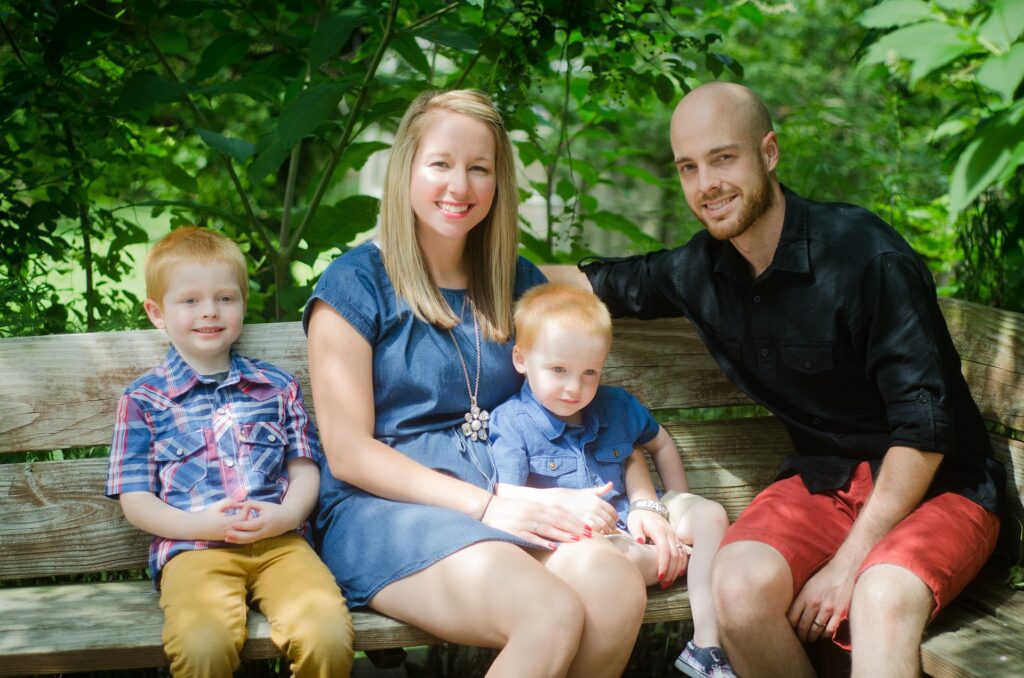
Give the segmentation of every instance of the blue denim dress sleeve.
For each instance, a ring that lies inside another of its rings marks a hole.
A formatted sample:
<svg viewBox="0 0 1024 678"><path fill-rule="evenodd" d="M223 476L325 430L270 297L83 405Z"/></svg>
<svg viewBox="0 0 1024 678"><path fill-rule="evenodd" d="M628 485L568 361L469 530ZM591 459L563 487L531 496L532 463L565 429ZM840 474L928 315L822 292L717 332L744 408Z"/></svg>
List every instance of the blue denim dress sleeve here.
<svg viewBox="0 0 1024 678"><path fill-rule="evenodd" d="M307 327L311 307L318 301L325 303L349 322L373 346L374 437L428 467L486 489L492 489L497 475L488 441L467 440L459 428L470 405L463 369L449 333L416 319L405 302L396 297L376 244L365 242L332 262L319 280L306 307L303 320ZM315 524L316 546L326 564L332 570L351 607L366 606L380 589L399 579L415 573L469 545L486 540L499 540L529 546L524 540L492 528L467 515L444 508L385 500L333 477L325 463L322 468L320 499ZM486 411L494 408L518 390L522 380L511 364L511 343L481 342L481 373L478 402ZM476 355L472 320L463 290L440 290L454 311L462 313L462 323L452 331L474 378ZM520 258L517 267L516 296L544 279L538 268Z"/></svg>

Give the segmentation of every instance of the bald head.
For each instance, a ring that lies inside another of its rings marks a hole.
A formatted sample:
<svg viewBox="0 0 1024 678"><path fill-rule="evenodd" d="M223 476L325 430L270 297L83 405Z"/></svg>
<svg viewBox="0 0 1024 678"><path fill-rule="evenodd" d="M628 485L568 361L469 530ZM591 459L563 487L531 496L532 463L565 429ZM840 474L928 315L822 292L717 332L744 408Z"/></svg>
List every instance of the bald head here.
<svg viewBox="0 0 1024 678"><path fill-rule="evenodd" d="M673 131L678 127L685 127L692 123L697 124L716 121L750 140L758 141L774 129L767 107L759 96L747 87L738 84L714 81L704 84L692 90L678 104L673 114L671 124Z"/></svg>

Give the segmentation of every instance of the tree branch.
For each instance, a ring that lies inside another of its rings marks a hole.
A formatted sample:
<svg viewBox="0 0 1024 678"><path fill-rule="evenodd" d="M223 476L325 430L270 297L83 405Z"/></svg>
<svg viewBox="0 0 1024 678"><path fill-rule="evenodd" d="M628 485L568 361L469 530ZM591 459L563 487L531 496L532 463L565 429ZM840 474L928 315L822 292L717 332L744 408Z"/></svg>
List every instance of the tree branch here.
<svg viewBox="0 0 1024 678"><path fill-rule="evenodd" d="M339 161L353 138L352 134L359 116L362 111L373 78L395 32L394 24L400 0L390 0L387 20L383 36L359 89L359 93L351 109L339 143L332 153L330 161L315 190L313 197L301 223L287 244L281 243L282 256L289 258L293 255L304 233L311 223L314 215L325 193Z"/></svg>

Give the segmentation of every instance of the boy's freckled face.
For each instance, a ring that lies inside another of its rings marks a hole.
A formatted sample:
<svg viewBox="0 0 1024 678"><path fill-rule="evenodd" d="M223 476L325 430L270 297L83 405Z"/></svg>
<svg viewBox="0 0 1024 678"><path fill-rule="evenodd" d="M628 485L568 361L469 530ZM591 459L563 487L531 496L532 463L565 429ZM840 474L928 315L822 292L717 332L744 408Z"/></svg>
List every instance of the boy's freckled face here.
<svg viewBox="0 0 1024 678"><path fill-rule="evenodd" d="M580 424L582 420L581 412L595 397L600 381L600 377L610 344L606 338L586 331L552 325L539 332L532 346L527 350L523 350L517 345L513 351L513 360L516 370L525 375L536 398L545 408L559 418L570 423Z"/></svg>
<svg viewBox="0 0 1024 678"><path fill-rule="evenodd" d="M166 293L158 306L151 298L146 301L145 308L150 319L156 327L166 331L172 343L188 364L202 374L210 374L230 369L230 348L241 335L244 313L244 303L235 271L225 262L181 263L170 271Z"/></svg>

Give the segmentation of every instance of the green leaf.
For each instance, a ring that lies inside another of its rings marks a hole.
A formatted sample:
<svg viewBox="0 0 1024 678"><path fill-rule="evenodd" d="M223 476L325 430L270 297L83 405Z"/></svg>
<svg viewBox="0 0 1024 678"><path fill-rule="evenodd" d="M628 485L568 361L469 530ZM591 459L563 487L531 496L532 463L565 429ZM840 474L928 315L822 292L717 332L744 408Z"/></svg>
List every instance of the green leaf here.
<svg viewBox="0 0 1024 678"><path fill-rule="evenodd" d="M196 127L196 131L207 146L220 153L227 155L237 162L242 163L249 159L255 153L255 145L240 139L226 136L212 131Z"/></svg>
<svg viewBox="0 0 1024 678"><path fill-rule="evenodd" d="M161 103L171 101L179 97L187 91L187 87L182 83L168 80L150 71L143 71L133 75L123 87L114 105L114 110L120 112L145 108L157 103Z"/></svg>
<svg viewBox="0 0 1024 678"><path fill-rule="evenodd" d="M403 33L395 36L390 45L409 65L422 74L428 77L432 76L430 64L412 35Z"/></svg>
<svg viewBox="0 0 1024 678"><path fill-rule="evenodd" d="M974 140L968 145L954 168L950 181L950 210L955 213L962 211L983 191L994 183L1008 165L1011 157L1019 157L1019 147L1024 144L1024 99L1013 108L993 117L982 127Z"/></svg>
<svg viewBox="0 0 1024 678"><path fill-rule="evenodd" d="M467 32L447 26L430 23L416 31L416 35L429 41L461 51L468 52L476 51L478 45L476 39Z"/></svg>
<svg viewBox="0 0 1024 678"><path fill-rule="evenodd" d="M225 94L243 94L259 102L273 103L279 100L284 87L281 79L268 76L248 74L241 78L223 81L200 89L203 94L209 97Z"/></svg>
<svg viewBox="0 0 1024 678"><path fill-rule="evenodd" d="M333 247L343 248L359 235L375 227L379 206L379 199L364 195L357 195L347 197L334 205L321 205L314 216L309 228L303 235L310 248L323 250ZM295 215L296 222L304 217L305 210L300 210Z"/></svg>
<svg viewBox="0 0 1024 678"><path fill-rule="evenodd" d="M382 150L390 148L389 144L377 141L372 142L357 142L351 143L345 151L339 164L343 167L358 171L362 168L370 157L375 153Z"/></svg>
<svg viewBox="0 0 1024 678"><path fill-rule="evenodd" d="M574 184L565 177L562 177L557 183L555 192L564 202L570 202L576 193L576 188Z"/></svg>
<svg viewBox="0 0 1024 678"><path fill-rule="evenodd" d="M1019 0L998 0L992 5L992 10L988 18L979 29L979 36L988 40L1003 50L1007 50L1024 31L1024 7Z"/></svg>
<svg viewBox="0 0 1024 678"><path fill-rule="evenodd" d="M521 228L519 234L520 246L528 253L531 260L539 262L550 262L559 261L556 255L543 239L537 237L525 230Z"/></svg>
<svg viewBox="0 0 1024 678"><path fill-rule="evenodd" d="M977 0L935 0L936 4L943 9L952 12L964 12L971 8L975 4Z"/></svg>
<svg viewBox="0 0 1024 678"><path fill-rule="evenodd" d="M1024 43L1017 43L1004 54L987 58L977 72L977 82L1001 94L1005 103L1013 102L1014 93L1024 76Z"/></svg>
<svg viewBox="0 0 1024 678"><path fill-rule="evenodd" d="M178 165L170 161L166 161L161 164L161 173L167 182L176 188L187 193L197 193L199 189L196 179Z"/></svg>
<svg viewBox="0 0 1024 678"><path fill-rule="evenodd" d="M180 55L189 53L190 47L186 36L181 32L170 30L163 30L154 35L153 39L160 51L166 54L171 54Z"/></svg>
<svg viewBox="0 0 1024 678"><path fill-rule="evenodd" d="M661 186L662 180L648 170L634 165L619 165L613 169L622 174L636 178L651 185Z"/></svg>
<svg viewBox="0 0 1024 678"><path fill-rule="evenodd" d="M658 73L654 78L654 88L659 100L663 103L672 103L675 98L676 94L675 86L672 80L662 73Z"/></svg>
<svg viewBox="0 0 1024 678"><path fill-rule="evenodd" d="M866 64L886 62L892 51L900 57L912 62L910 81L911 87L921 78L938 68L952 61L970 50L972 45L959 30L949 25L931 22L914 25L899 29L882 37L870 47L862 62Z"/></svg>
<svg viewBox="0 0 1024 678"><path fill-rule="evenodd" d="M738 6L736 10L739 15L745 18L756 26L762 26L765 22L765 17L761 10L753 3L743 3Z"/></svg>
<svg viewBox="0 0 1024 678"><path fill-rule="evenodd" d="M310 41L308 49L309 55L310 67L315 70L332 58L347 44L354 30L364 24L367 20L365 8L356 7L346 9L335 15L328 17L320 22Z"/></svg>
<svg viewBox="0 0 1024 678"><path fill-rule="evenodd" d="M249 37L242 33L232 33L216 38L203 52L193 78L197 81L202 81L215 75L225 67L237 63L247 54L250 42Z"/></svg>
<svg viewBox="0 0 1024 678"><path fill-rule="evenodd" d="M283 107L278 123L278 131L282 145L290 147L315 131L317 127L338 110L338 103L346 90L343 86L332 83L323 83L302 91L298 96Z"/></svg>
<svg viewBox="0 0 1024 678"><path fill-rule="evenodd" d="M248 177L251 183L256 184L260 182L267 176L277 171L280 166L290 154L291 146L282 143L276 130L261 136L257 144L255 158L246 171Z"/></svg>
<svg viewBox="0 0 1024 678"><path fill-rule="evenodd" d="M933 17L931 10L927 2L920 0L888 0L888 1L870 8L859 15L856 20L863 26L869 28L883 28L904 26L922 21Z"/></svg>
<svg viewBox="0 0 1024 678"><path fill-rule="evenodd" d="M586 215L600 228L621 233L627 236L633 244L644 249L653 249L661 246L660 241L646 234L632 221L622 215L603 210Z"/></svg>

